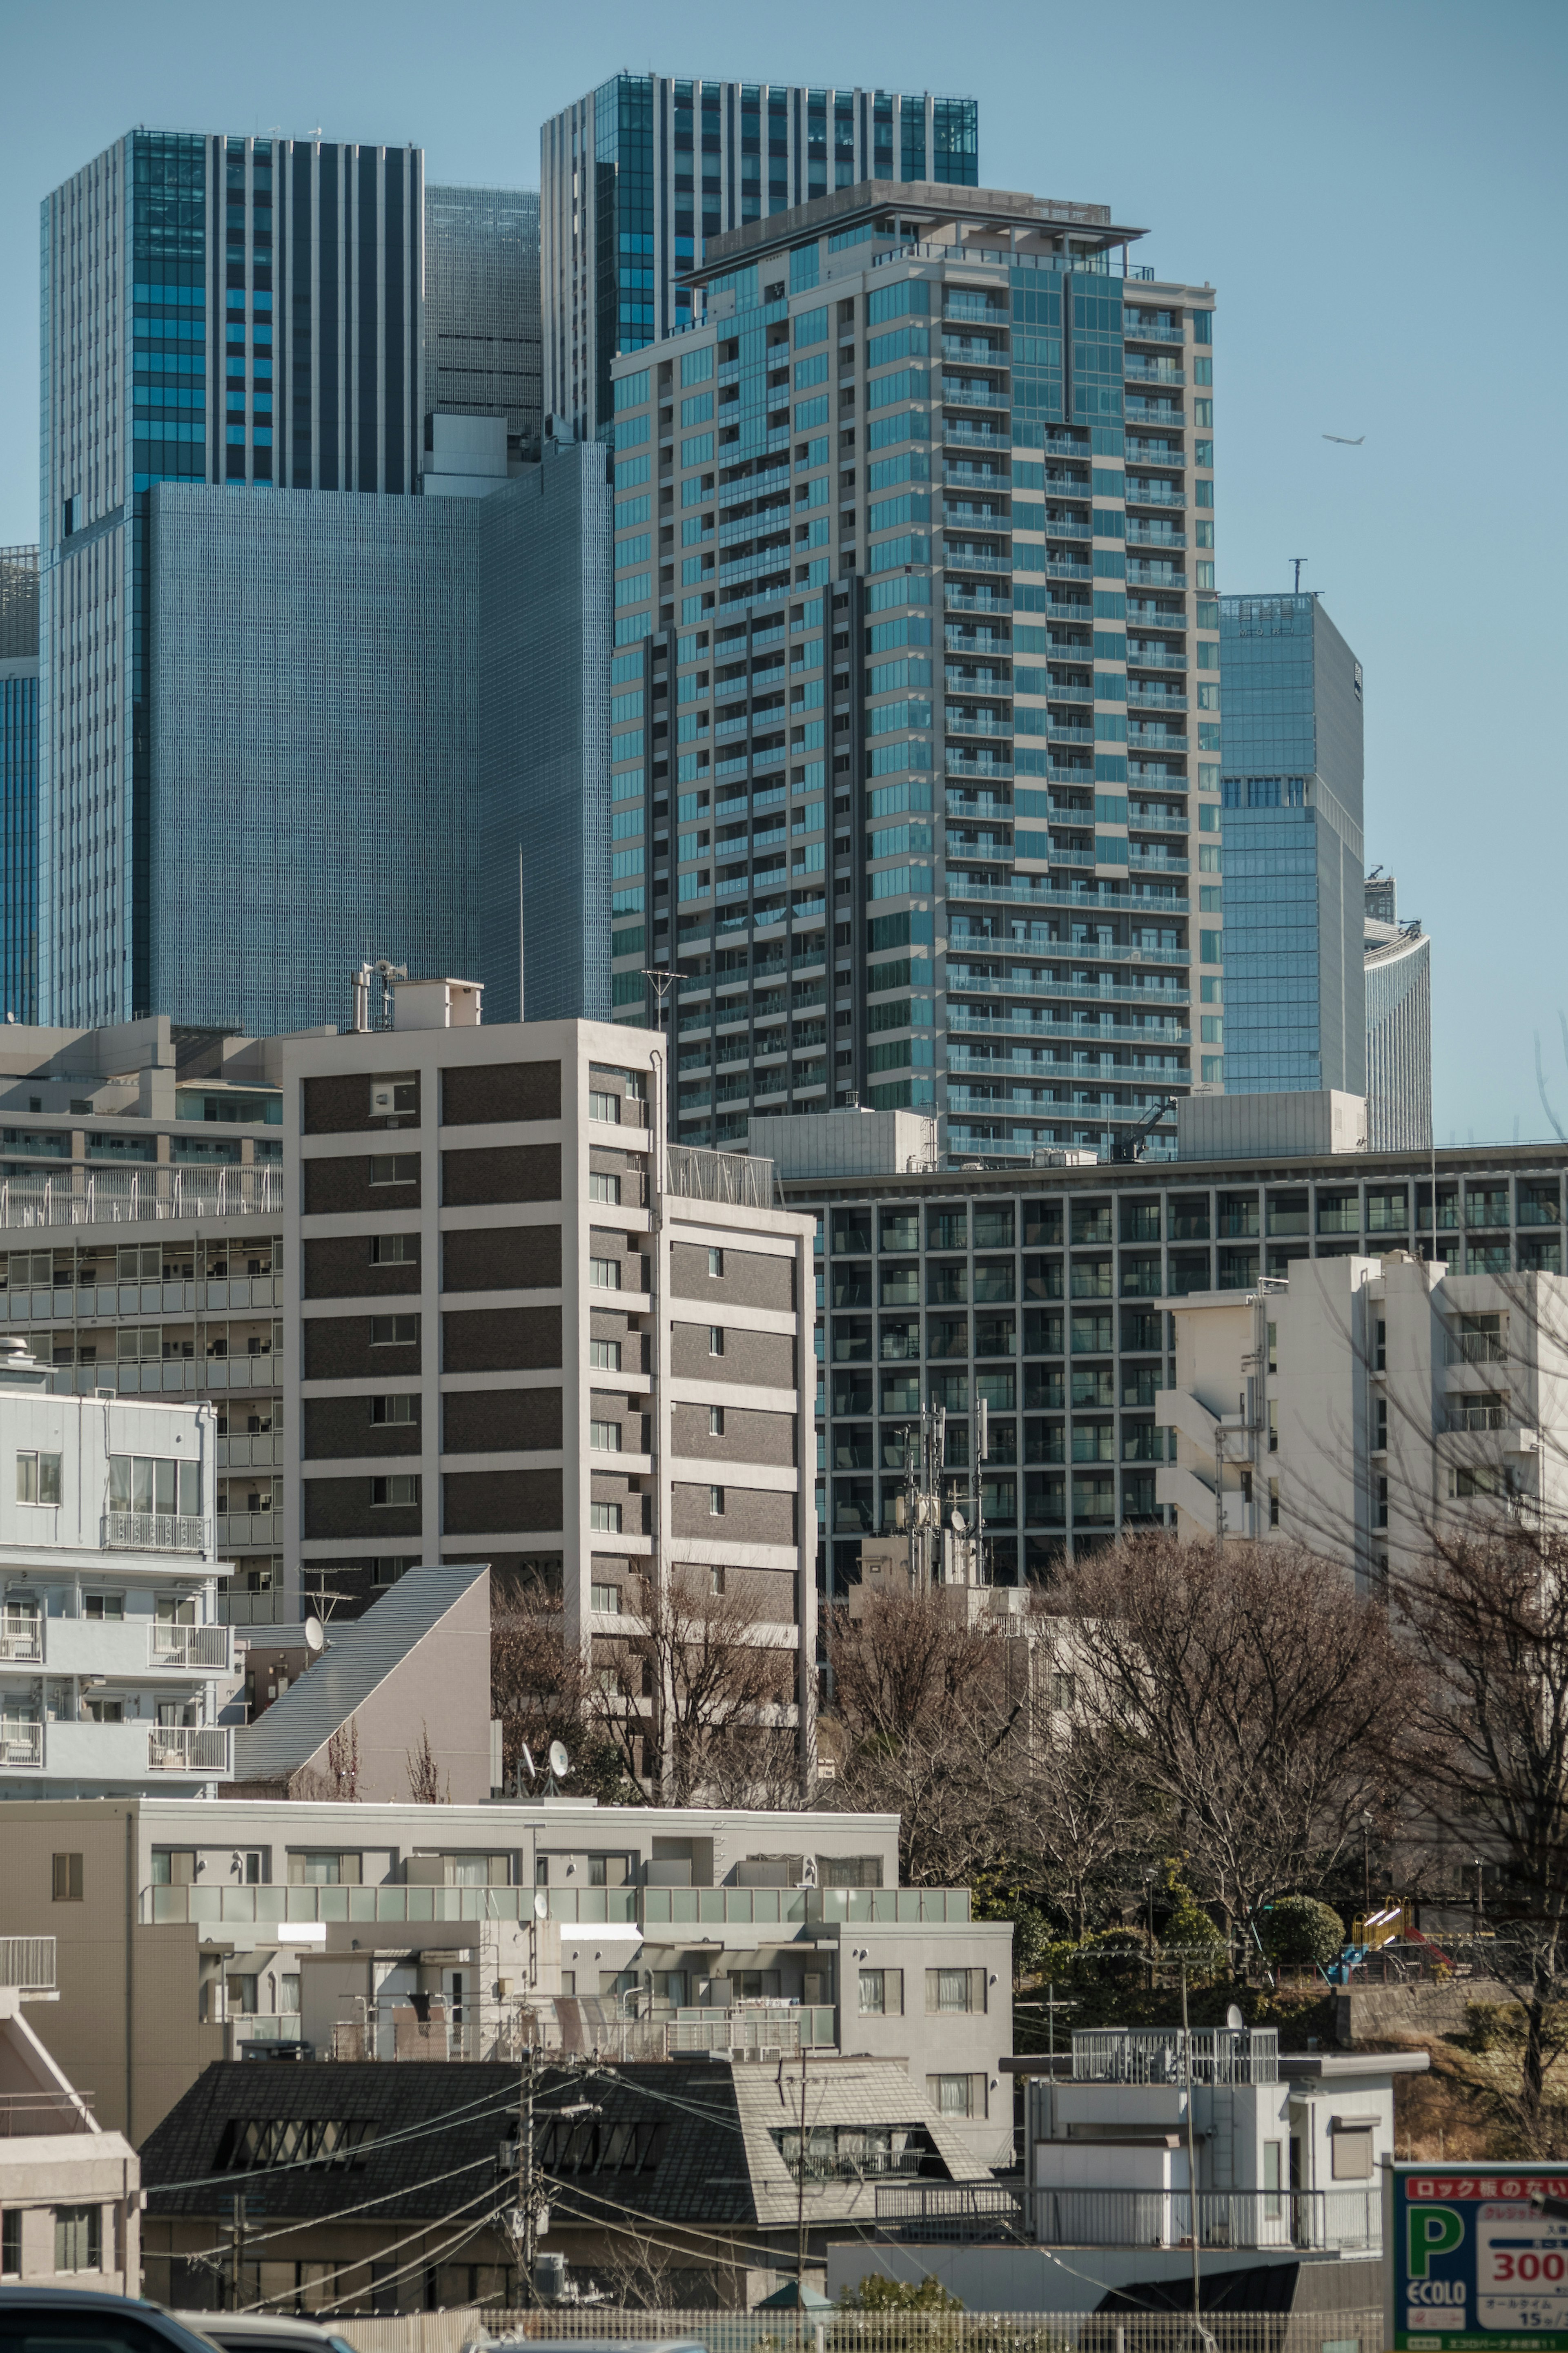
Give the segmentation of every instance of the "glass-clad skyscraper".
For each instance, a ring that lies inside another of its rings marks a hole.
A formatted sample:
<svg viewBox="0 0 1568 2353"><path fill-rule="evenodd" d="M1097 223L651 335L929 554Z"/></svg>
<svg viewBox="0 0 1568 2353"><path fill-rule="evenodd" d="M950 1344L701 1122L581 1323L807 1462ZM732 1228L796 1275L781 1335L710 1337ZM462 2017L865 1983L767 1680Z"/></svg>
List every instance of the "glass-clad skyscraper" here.
<svg viewBox="0 0 1568 2353"><path fill-rule="evenodd" d="M1366 1059L1367 1139L1371 1151L1425 1149L1432 1145L1431 943L1418 921L1399 921L1395 876L1378 873L1364 883L1363 952L1367 1038Z"/></svg>
<svg viewBox="0 0 1568 2353"><path fill-rule="evenodd" d="M611 420L611 362L690 322L692 297L684 279L703 259L703 240L869 179L974 186L978 180L977 102L969 99L872 90L684 79L651 74L620 74L545 122L541 132L542 249L545 407L582 434L607 432Z"/></svg>
<svg viewBox="0 0 1568 2353"><path fill-rule="evenodd" d="M154 1008L156 868L174 837L156 824L149 673L149 495L159 482L405 493L416 488L421 419L422 160L417 149L138 131L121 139L44 200L41 217L39 997L44 1020L82 1025L119 1021Z"/></svg>
<svg viewBox="0 0 1568 2353"><path fill-rule="evenodd" d="M541 432L540 204L538 192L479 186L428 185L425 196L425 412L505 417L509 458L513 466L539 457Z"/></svg>
<svg viewBox="0 0 1568 2353"><path fill-rule="evenodd" d="M37 776L38 732L38 565L36 546L0 547L0 1015L24 1024L37 1021Z"/></svg>
<svg viewBox="0 0 1568 2353"><path fill-rule="evenodd" d="M870 182L710 242L703 320L616 364L616 644L611 687L613 941L616 1009L645 1021L644 968L677 968L675 1129L683 1142L727 1145L760 1110L928 1106L944 1114L950 1150L1020 1158L1057 1146L1172 1148L1174 1122L1160 1113L1190 1086L1193 979L1219 973L1219 612L1214 590L1213 290L1134 274L1108 206Z"/></svg>
<svg viewBox="0 0 1568 2353"><path fill-rule="evenodd" d="M1232 1093L1338 1090L1362 1095L1366 1085L1366 1021L1363 949L1363 673L1359 662L1314 596L1287 595L1222 596L1219 608L1224 716L1222 765L1225 897L1223 1006L1216 980L1213 1004L1202 1010L1203 1078Z"/></svg>

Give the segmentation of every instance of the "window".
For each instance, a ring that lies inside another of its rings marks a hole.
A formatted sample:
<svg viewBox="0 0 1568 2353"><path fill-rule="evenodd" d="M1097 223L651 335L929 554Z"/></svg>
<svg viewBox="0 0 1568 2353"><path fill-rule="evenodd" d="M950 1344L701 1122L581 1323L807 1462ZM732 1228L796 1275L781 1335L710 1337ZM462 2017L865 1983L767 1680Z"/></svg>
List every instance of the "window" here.
<svg viewBox="0 0 1568 2353"><path fill-rule="evenodd" d="M375 1426L415 1425L419 1420L419 1398L412 1392L371 1397L368 1400L370 1422Z"/></svg>
<svg viewBox="0 0 1568 2353"><path fill-rule="evenodd" d="M369 1262L374 1265L417 1263L419 1257L419 1236L416 1233L392 1233L369 1236L368 1248Z"/></svg>
<svg viewBox="0 0 1568 2353"><path fill-rule="evenodd" d="M708 1410L708 1431L710 1436L721 1438L724 1433L724 1409L721 1406L710 1406Z"/></svg>
<svg viewBox="0 0 1568 2353"><path fill-rule="evenodd" d="M111 1455L110 1459L110 1509L114 1512L200 1516L202 1507L200 1462L170 1459Z"/></svg>
<svg viewBox="0 0 1568 2353"><path fill-rule="evenodd" d="M19 1451L16 1457L16 1501L43 1505L58 1505L60 1499L61 1456L58 1452Z"/></svg>
<svg viewBox="0 0 1568 2353"><path fill-rule="evenodd" d="M617 1260L593 1257L589 1262L589 1279L591 1287L618 1290L622 1287L621 1262Z"/></svg>
<svg viewBox="0 0 1568 2353"><path fill-rule="evenodd" d="M590 1343L590 1365L592 1369L620 1371L622 1361L620 1341L594 1339Z"/></svg>
<svg viewBox="0 0 1568 2353"><path fill-rule="evenodd" d="M57 1902L81 1902L83 1898L83 1855L79 1852L58 1852L52 1855L52 1901Z"/></svg>
<svg viewBox="0 0 1568 2353"><path fill-rule="evenodd" d="M903 2008L902 1989L902 1969L860 1968L858 2013L862 2016L900 2015Z"/></svg>
<svg viewBox="0 0 1568 2353"><path fill-rule="evenodd" d="M269 1881L269 1850L251 1850L243 1852L240 1858L243 1883L249 1885L268 1884Z"/></svg>
<svg viewBox="0 0 1568 2353"><path fill-rule="evenodd" d="M612 1205L619 1205L622 1199L621 1178L618 1175L600 1172L590 1172L589 1197L592 1201Z"/></svg>
<svg viewBox="0 0 1568 2353"><path fill-rule="evenodd" d="M726 1590L726 1567L722 1565L711 1565L708 1569L709 1590L713 1596L722 1596Z"/></svg>
<svg viewBox="0 0 1568 2353"><path fill-rule="evenodd" d="M943 2117L984 2117L986 2114L986 2078L982 2074L942 2074L927 2076L927 2100Z"/></svg>
<svg viewBox="0 0 1568 2353"><path fill-rule="evenodd" d="M318 1851L290 1851L289 1857L289 1879L290 1883L321 1885L360 1884L363 1880L363 1862L361 1854Z"/></svg>
<svg viewBox="0 0 1568 2353"><path fill-rule="evenodd" d="M152 1883L155 1885L182 1885L194 1883L195 1876L196 1854L195 1850L155 1849L152 1855Z"/></svg>
<svg viewBox="0 0 1568 2353"><path fill-rule="evenodd" d="M591 1608L594 1611L610 1614L621 1614L621 1588L617 1586L606 1583L595 1583L591 1586Z"/></svg>
<svg viewBox="0 0 1568 2353"><path fill-rule="evenodd" d="M619 1124L619 1099L612 1093L591 1089L589 1095L589 1119L610 1124Z"/></svg>
<svg viewBox="0 0 1568 2353"><path fill-rule="evenodd" d="M1268 1482L1268 1524L1271 1528L1279 1528L1280 1522L1279 1481L1272 1477Z"/></svg>
<svg viewBox="0 0 1568 2353"><path fill-rule="evenodd" d="M590 1442L593 1449L601 1451L618 1451L622 1450L622 1426L620 1422L595 1419L590 1424Z"/></svg>
<svg viewBox="0 0 1568 2353"><path fill-rule="evenodd" d="M369 1344L373 1346L417 1345L419 1337L419 1319L417 1314L406 1314L374 1316L369 1319Z"/></svg>
<svg viewBox="0 0 1568 2353"><path fill-rule="evenodd" d="M724 1271L724 1254L721 1248L709 1248L707 1253L707 1271L710 1278L721 1278Z"/></svg>
<svg viewBox="0 0 1568 2353"><path fill-rule="evenodd" d="M1370 2179L1373 2175L1373 2125L1371 2119L1356 2120L1331 2118L1331 2178L1336 2180Z"/></svg>
<svg viewBox="0 0 1568 2353"><path fill-rule="evenodd" d="M19 2210L5 2210L0 2220L0 2276L19 2276L21 2269L21 2230L22 2215Z"/></svg>
<svg viewBox="0 0 1568 2353"><path fill-rule="evenodd" d="M83 1596L84 1619L92 1622L121 1622L124 1616L124 1598L121 1594L89 1593Z"/></svg>
<svg viewBox="0 0 1568 2353"><path fill-rule="evenodd" d="M370 1481L370 1499L372 1505L404 1508L418 1508L421 1498L421 1482L419 1474L395 1474L372 1477Z"/></svg>
<svg viewBox="0 0 1568 2353"><path fill-rule="evenodd" d="M258 2012L258 1978L255 1972L229 1974L225 1980L228 2015L233 2016L252 2016Z"/></svg>
<svg viewBox="0 0 1568 2353"><path fill-rule="evenodd" d="M709 1513L710 1516L722 1516L725 1510L724 1490L722 1486L714 1485L709 1487Z"/></svg>
<svg viewBox="0 0 1568 2353"><path fill-rule="evenodd" d="M1281 2215L1282 2169L1282 2143L1279 2140L1264 2141L1262 2152L1263 2161L1262 2186L1264 2196L1264 2220L1278 2221Z"/></svg>
<svg viewBox="0 0 1568 2353"><path fill-rule="evenodd" d="M369 1182L373 1187L412 1185L419 1181L419 1155L405 1154L371 1155Z"/></svg>
<svg viewBox="0 0 1568 2353"><path fill-rule="evenodd" d="M599 1502L591 1502L591 1528L592 1532L620 1533L622 1529L622 1507L619 1503Z"/></svg>
<svg viewBox="0 0 1568 2353"><path fill-rule="evenodd" d="M1272 1452L1279 1451L1278 1402L1277 1398L1268 1398L1268 1451Z"/></svg>
<svg viewBox="0 0 1568 2353"><path fill-rule="evenodd" d="M925 1970L926 2014L985 2012L986 2005L986 1972L981 1968L937 1968Z"/></svg>
<svg viewBox="0 0 1568 2353"><path fill-rule="evenodd" d="M819 1854L816 1858L818 1885L826 1888L866 1887L880 1888L883 1884L881 1858L878 1856L832 1856Z"/></svg>
<svg viewBox="0 0 1568 2353"><path fill-rule="evenodd" d="M1270 1321L1267 1326L1267 1370L1271 1373L1278 1372L1278 1324Z"/></svg>
<svg viewBox="0 0 1568 2353"><path fill-rule="evenodd" d="M724 1354L724 1332L722 1327L709 1327L709 1354L710 1357L721 1357Z"/></svg>
<svg viewBox="0 0 1568 2353"><path fill-rule="evenodd" d="M240 2171L282 2167L346 2167L355 2163L357 2154L374 2136L376 2126L369 2121L264 2119L233 2119L223 2133L216 2161L220 2168Z"/></svg>
<svg viewBox="0 0 1568 2353"><path fill-rule="evenodd" d="M98 1724L120 1724L125 1721L123 1699L89 1696L87 1701L88 1718Z"/></svg>
<svg viewBox="0 0 1568 2353"><path fill-rule="evenodd" d="M283 2015L298 2016L300 2009L300 1979L298 1974L285 1974L279 1978L279 2011Z"/></svg>
<svg viewBox="0 0 1568 2353"><path fill-rule="evenodd" d="M54 2209L55 2271L58 2274L101 2270L101 2208L94 2204Z"/></svg>
<svg viewBox="0 0 1568 2353"><path fill-rule="evenodd" d="M1379 1319L1375 1323L1373 1368L1377 1372L1386 1372L1386 1320Z"/></svg>

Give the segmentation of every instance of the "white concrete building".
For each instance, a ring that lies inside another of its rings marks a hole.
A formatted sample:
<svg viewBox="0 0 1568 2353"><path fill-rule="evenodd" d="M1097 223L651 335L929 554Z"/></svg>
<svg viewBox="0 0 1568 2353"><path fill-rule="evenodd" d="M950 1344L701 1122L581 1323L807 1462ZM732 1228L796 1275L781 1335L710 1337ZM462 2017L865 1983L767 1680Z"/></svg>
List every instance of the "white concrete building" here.
<svg viewBox="0 0 1568 2353"><path fill-rule="evenodd" d="M231 1566L215 1558L216 1415L212 1408L51 1393L48 1372L15 1339L0 1341L0 1797L96 1796L163 1788L201 1795L229 1773L231 1732L217 1718L233 1680L233 1633L218 1618L218 1593Z"/></svg>
<svg viewBox="0 0 1568 2353"><path fill-rule="evenodd" d="M0 1944L0 2280L137 2296L140 2291L140 2160L121 2133L101 2129L92 2111L91 2095L78 2092L23 2013L23 2003L55 2003L55 1937L2 1936Z"/></svg>
<svg viewBox="0 0 1568 2353"><path fill-rule="evenodd" d="M1178 1532L1190 1540L1214 1536L1222 1522L1226 1535L1297 1541L1334 1554L1371 1578L1428 1548L1436 1533L1455 1536L1521 1518L1533 1525L1562 1527L1568 1514L1568 1281L1539 1272L1458 1274L1397 1249L1385 1255L1305 1261L1246 1291L1196 1293L1166 1302L1175 1324L1175 1384L1155 1398L1155 1420L1175 1432L1175 1461L1157 1472L1158 1501L1174 1507Z"/></svg>

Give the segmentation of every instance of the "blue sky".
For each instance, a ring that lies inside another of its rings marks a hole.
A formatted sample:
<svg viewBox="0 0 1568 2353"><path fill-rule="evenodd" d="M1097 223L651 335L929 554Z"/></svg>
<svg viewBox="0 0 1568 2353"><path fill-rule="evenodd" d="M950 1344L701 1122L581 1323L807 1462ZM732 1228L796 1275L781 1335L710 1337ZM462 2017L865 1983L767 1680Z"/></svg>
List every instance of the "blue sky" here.
<svg viewBox="0 0 1568 2353"><path fill-rule="evenodd" d="M1286 587L1295 554L1366 670L1368 861L1397 871L1401 906L1434 934L1438 1139L1549 1134L1536 1084L1537 1037L1556 1113L1568 1124L1562 878L1567 843L1568 726L1542 691L1568 625L1564 438L1568 12L1558 0L1243 5L994 0L985 8L800 1L776 15L717 5L414 6L405 0L279 0L260 16L174 4L0 0L0 543L37 537L37 199L131 124L420 142L432 178L537 185L539 121L617 68L963 92L979 98L983 180L1111 205L1116 219L1150 227L1141 258L1215 287L1218 581L1232 593ZM1324 431L1367 437L1358 450L1323 441Z"/></svg>

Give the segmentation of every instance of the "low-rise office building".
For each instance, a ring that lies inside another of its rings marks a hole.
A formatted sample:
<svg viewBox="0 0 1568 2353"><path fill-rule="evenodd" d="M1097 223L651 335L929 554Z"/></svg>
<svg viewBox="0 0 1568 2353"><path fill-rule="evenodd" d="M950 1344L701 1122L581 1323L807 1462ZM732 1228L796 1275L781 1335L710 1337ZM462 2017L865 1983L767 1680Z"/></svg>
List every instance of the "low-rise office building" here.
<svg viewBox="0 0 1568 2353"><path fill-rule="evenodd" d="M900 1887L896 1816L604 1807L571 1800L429 1806L220 1799L199 1809L151 1798L15 1806L6 1819L10 1912L17 1931L58 1938L60 1998L43 2031L59 2063L97 2090L100 2114L140 2141L211 2063L264 2043L313 2052L511 2062L525 2042L664 2054L763 2059L854 2057L895 2063L983 2167L1011 2139L1011 2102L999 2064L1012 2036L1011 1923L972 1920L968 1890Z"/></svg>
<svg viewBox="0 0 1568 2353"><path fill-rule="evenodd" d="M1244 1293L1307 1264L1402 1250L1439 1261L1447 1275L1519 1278L1563 1272L1565 1148L1556 1144L1384 1153L1334 1149L1331 1124L1314 1146L1260 1124L1244 1151L1174 1162L1111 1162L1070 1151L1026 1168L938 1155L921 1121L851 1111L756 1123L753 1141L771 1156L787 1205L816 1219L819 1579L826 1593L841 1596L858 1574L863 1538L889 1532L905 1483L905 1452L923 1404L944 1407L947 1461L961 1490L977 1468L994 1577L1004 1584L1047 1574L1061 1555L1168 1517L1155 1482L1168 1453L1156 1400L1177 1385L1173 1306L1194 1293ZM987 1408L989 1455L974 1464L980 1406ZM1261 1122L1270 1098L1251 1097L1245 1107ZM1283 1096L1282 1107L1329 1099Z"/></svg>
<svg viewBox="0 0 1568 2353"><path fill-rule="evenodd" d="M100 1795L171 1785L192 1796L206 1793L229 1772L231 1731L217 1720L233 1674L233 1629L218 1620L217 1594L229 1568L215 1557L215 1415L210 1406L91 1399L51 1393L48 1374L14 1337L0 1346L0 1798Z"/></svg>
<svg viewBox="0 0 1568 2353"><path fill-rule="evenodd" d="M1156 1403L1156 1419L1172 1433L1173 1461L1157 1473L1158 1495L1184 1537L1208 1539L1219 1533L1301 1543L1337 1554L1372 1582L1429 1552L1434 1543L1516 1525L1560 1528L1568 1507L1568 1280L1537 1271L1455 1273L1398 1250L1297 1268L1250 1291L1206 1292L1173 1302L1175 1379Z"/></svg>

